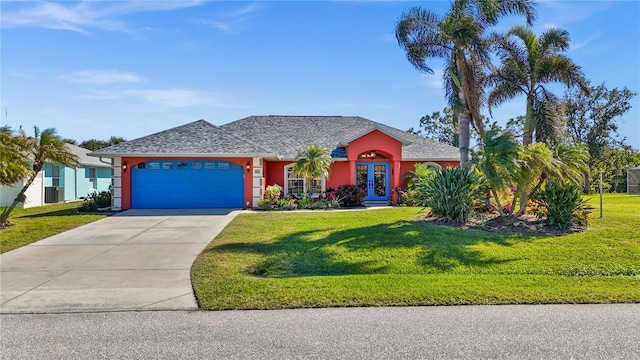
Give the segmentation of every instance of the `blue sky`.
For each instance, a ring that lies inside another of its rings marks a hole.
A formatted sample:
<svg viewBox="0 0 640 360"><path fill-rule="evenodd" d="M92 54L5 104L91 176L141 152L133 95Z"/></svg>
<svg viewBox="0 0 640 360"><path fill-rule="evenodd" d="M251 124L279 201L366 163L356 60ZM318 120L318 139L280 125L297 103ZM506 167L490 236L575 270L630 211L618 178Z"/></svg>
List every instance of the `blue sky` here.
<svg viewBox="0 0 640 360"><path fill-rule="evenodd" d="M219 125L252 115L357 115L405 130L417 126L421 116L443 109L446 104L442 87L442 60L435 59L430 64L437 72L432 76L421 74L411 67L394 37L394 26L403 11L417 4L442 15L449 6L449 1L413 2L384 1L265 2L155 1L19 2L1 1L1 124L30 130L35 123L42 128L55 127L60 135L80 141L92 138L105 139L113 135L131 139L200 119ZM538 35L548 27L565 28L571 35L571 48L566 54L581 66L594 86L604 82L609 88L626 86L635 92L640 92L640 1L542 1L538 3L538 19L533 28ZM620 132L634 148L640 149L640 99L637 95L633 100L633 109L622 118ZM503 124L508 118L524 114L524 99L517 99L495 110L493 118ZM509 17L495 30L504 30L524 20ZM564 91L562 87L553 87L560 96Z"/></svg>

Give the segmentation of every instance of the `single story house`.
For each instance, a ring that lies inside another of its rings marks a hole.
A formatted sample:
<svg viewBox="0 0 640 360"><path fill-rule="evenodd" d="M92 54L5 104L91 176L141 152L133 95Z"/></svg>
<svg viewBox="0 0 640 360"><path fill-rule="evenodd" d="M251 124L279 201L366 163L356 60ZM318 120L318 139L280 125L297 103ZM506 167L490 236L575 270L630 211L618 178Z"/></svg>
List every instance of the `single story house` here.
<svg viewBox="0 0 640 360"><path fill-rule="evenodd" d="M394 195L393 189L402 185L402 175L414 168L414 163L425 163L435 166L458 166L460 149L360 117L326 116L252 116L220 126L200 120L147 136L115 145L93 152L91 156L113 159L112 201L114 209L147 208L253 208L262 197L267 185L278 184L284 188L284 194L321 193L330 187L335 188L344 184L358 184L367 191L366 200L386 201ZM333 160L329 178L309 181L292 173L294 159L309 144L323 147L330 152Z"/></svg>
<svg viewBox="0 0 640 360"><path fill-rule="evenodd" d="M66 144L68 149L78 157L80 165L76 168L54 163L46 163L26 193L26 202L21 205L25 208L43 205L47 203L56 203L81 199L94 192L109 191L111 183L111 160L102 161L98 158L88 156L89 150L70 144ZM20 181L12 187L0 186L0 206L10 206L24 185L24 181Z"/></svg>

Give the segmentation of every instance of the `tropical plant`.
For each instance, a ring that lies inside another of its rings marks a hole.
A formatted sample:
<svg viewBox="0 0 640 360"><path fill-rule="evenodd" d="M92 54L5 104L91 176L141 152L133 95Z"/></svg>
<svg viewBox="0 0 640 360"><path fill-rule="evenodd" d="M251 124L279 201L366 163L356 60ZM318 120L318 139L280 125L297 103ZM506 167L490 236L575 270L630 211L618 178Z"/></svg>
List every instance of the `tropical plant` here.
<svg viewBox="0 0 640 360"><path fill-rule="evenodd" d="M423 181L427 178L435 176L435 169L431 168L426 164L422 163L414 163L414 170L407 171L402 177L403 181L407 184L407 189L413 189L416 183Z"/></svg>
<svg viewBox="0 0 640 360"><path fill-rule="evenodd" d="M445 168L436 170L435 176L417 184L417 189L421 194L422 203L420 205L431 208L432 214L445 219L466 222L470 215L473 208L473 204L484 197L484 192L483 181L480 175L470 169L469 165L452 168Z"/></svg>
<svg viewBox="0 0 640 360"><path fill-rule="evenodd" d="M345 185L340 185L336 192L336 199L338 199L341 206L349 207L360 206L364 203L364 199L366 195L366 191L360 187L356 185L352 184L347 184Z"/></svg>
<svg viewBox="0 0 640 360"><path fill-rule="evenodd" d="M264 195L264 198L269 200L273 203L277 203L275 202L281 197L283 190L281 186L277 184L273 184L266 187Z"/></svg>
<svg viewBox="0 0 640 360"><path fill-rule="evenodd" d="M588 221L588 215L592 209L583 198L580 186L572 182L561 182L553 181L548 183L535 195L534 199L540 207L537 216L540 218L546 218L548 223L563 228L576 223L580 225L587 225Z"/></svg>
<svg viewBox="0 0 640 360"><path fill-rule="evenodd" d="M484 142L484 147L480 149L479 153L474 159L475 168L483 175L489 185L489 188L497 209L501 215L505 215L504 212L500 194L517 181L517 175L519 168L519 146L510 135L491 136L488 132Z"/></svg>
<svg viewBox="0 0 640 360"><path fill-rule="evenodd" d="M104 140L90 139L82 142L77 146L90 150L95 151L113 145L121 143L127 141L123 137L112 136L108 140Z"/></svg>
<svg viewBox="0 0 640 360"><path fill-rule="evenodd" d="M414 7L402 15L396 26L396 37L399 44L405 51L408 60L417 70L433 75L433 70L425 61L429 58L445 59L444 84L449 105L458 115L460 154L461 165L465 165L469 160L470 137L470 124L481 136L483 132L482 118L480 112L483 95L483 82L484 72L490 62L487 43L484 32L487 28L497 24L500 17L514 14L526 16L528 25L534 21L534 3L529 0L454 0L448 13L442 18L434 13L419 7Z"/></svg>
<svg viewBox="0 0 640 360"><path fill-rule="evenodd" d="M536 37L531 29L523 26L514 26L505 36L497 35L493 36L498 55L503 63L488 76L488 83L494 86L488 97L489 110L498 105L519 95L524 95L526 99L526 109L523 138L523 145L527 146L532 143L535 134L536 140L553 144L560 138L564 122L560 99L544 86L550 83L562 83L569 87L576 85L585 93L589 93L588 84L580 68L571 59L559 53L569 48L569 35L566 30L556 29L549 29L542 33L540 37Z"/></svg>
<svg viewBox="0 0 640 360"><path fill-rule="evenodd" d="M309 144L304 150L298 153L292 170L293 173L305 178L307 186L307 192L309 192L314 179L325 178L329 177L330 170L332 161L330 153L325 149L319 146Z"/></svg>
<svg viewBox="0 0 640 360"><path fill-rule="evenodd" d="M33 182L38 174L43 168L46 162L70 166L77 166L79 165L77 156L70 151L66 144L56 132L55 128L49 128L42 131L42 133L37 126L34 129L34 137L28 137L22 130L18 136L18 141L23 144L29 160L32 164L32 170L27 178L23 187L11 205L3 211L0 217L0 224L4 224L15 207L26 200L25 192Z"/></svg>
<svg viewBox="0 0 640 360"><path fill-rule="evenodd" d="M15 136L8 126L0 127L0 185L5 186L14 186L17 181L25 179L31 173L31 168L29 160L26 156L26 145L21 137Z"/></svg>
<svg viewBox="0 0 640 360"><path fill-rule="evenodd" d="M270 199L260 199L259 201L258 199L257 205L259 209L267 211L272 209L273 203Z"/></svg>

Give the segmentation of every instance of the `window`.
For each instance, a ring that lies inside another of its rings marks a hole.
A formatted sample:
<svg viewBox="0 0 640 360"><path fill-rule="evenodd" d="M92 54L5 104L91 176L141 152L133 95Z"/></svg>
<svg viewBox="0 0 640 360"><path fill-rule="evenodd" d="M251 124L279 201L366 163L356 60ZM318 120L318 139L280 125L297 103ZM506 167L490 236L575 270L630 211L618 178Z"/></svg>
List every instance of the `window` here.
<svg viewBox="0 0 640 360"><path fill-rule="evenodd" d="M316 178L308 185L308 180L303 178L298 175L293 173L293 164L292 164L285 167L285 195L291 194L296 195L302 195L310 192L312 197L316 197L320 195L325 189L325 179Z"/></svg>
<svg viewBox="0 0 640 360"><path fill-rule="evenodd" d="M60 186L60 167L58 166L52 166L52 185L53 187L57 187Z"/></svg>
<svg viewBox="0 0 640 360"><path fill-rule="evenodd" d="M94 168L89 168L89 184L90 190L94 190L97 189L97 182L96 169Z"/></svg>

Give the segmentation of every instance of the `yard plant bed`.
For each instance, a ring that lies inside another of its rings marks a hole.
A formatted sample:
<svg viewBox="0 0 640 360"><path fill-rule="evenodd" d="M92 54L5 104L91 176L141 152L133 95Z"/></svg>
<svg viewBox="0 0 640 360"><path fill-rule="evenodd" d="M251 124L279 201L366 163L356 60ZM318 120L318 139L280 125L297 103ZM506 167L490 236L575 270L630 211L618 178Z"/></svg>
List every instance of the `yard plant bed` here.
<svg viewBox="0 0 640 360"><path fill-rule="evenodd" d="M86 213L78 211L79 202L71 202L73 203L56 204L25 209L15 209L9 219L12 225L5 228L0 229L0 254L48 237L77 227L103 218L113 213Z"/></svg>
<svg viewBox="0 0 640 360"><path fill-rule="evenodd" d="M192 281L199 304L204 309L266 309L311 307L488 304L591 303L640 302L640 238L636 230L640 227L640 196L608 194L605 198L604 219L593 218L591 227L584 232L560 236L491 232L431 224L416 220L419 208L402 207L363 211L291 213L263 213L241 214L199 255L192 268Z"/></svg>

